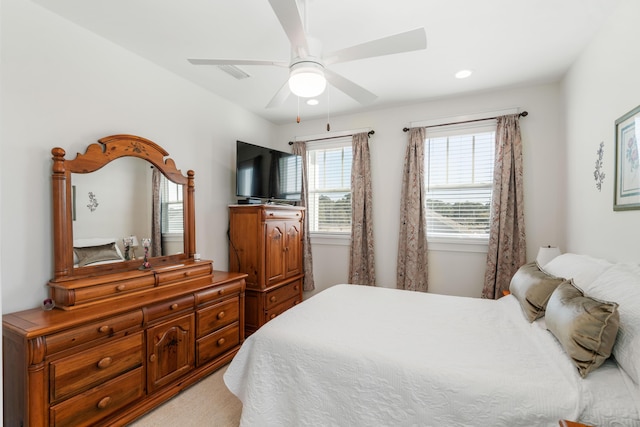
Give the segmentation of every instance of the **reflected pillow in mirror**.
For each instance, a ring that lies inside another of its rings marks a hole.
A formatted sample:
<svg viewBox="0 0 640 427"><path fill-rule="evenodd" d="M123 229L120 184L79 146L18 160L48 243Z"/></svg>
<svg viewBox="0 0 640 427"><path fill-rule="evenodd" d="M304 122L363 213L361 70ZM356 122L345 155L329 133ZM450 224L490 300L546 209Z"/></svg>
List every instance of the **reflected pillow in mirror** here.
<svg viewBox="0 0 640 427"><path fill-rule="evenodd" d="M104 261L117 260L123 260L116 249L116 242L107 244L95 246L81 247L74 247L74 254L78 260L78 266L82 267L87 265Z"/></svg>

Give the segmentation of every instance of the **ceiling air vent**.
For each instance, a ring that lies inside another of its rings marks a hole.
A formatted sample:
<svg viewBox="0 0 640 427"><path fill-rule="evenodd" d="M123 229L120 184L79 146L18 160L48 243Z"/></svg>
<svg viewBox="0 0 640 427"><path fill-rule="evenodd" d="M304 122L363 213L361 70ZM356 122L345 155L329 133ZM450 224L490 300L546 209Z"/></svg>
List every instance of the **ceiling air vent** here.
<svg viewBox="0 0 640 427"><path fill-rule="evenodd" d="M244 79L250 77L250 75L236 66L232 65L219 65L218 67L223 71L227 73L233 77L239 80Z"/></svg>

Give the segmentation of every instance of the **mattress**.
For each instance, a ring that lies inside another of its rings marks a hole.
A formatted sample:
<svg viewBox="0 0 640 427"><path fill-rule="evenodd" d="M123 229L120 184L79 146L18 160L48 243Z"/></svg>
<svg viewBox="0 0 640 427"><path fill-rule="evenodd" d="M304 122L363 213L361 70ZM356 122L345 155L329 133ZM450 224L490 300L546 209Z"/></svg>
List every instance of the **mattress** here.
<svg viewBox="0 0 640 427"><path fill-rule="evenodd" d="M610 362L599 374L582 379L553 336L539 324L526 321L516 300L511 296L495 301L353 285L336 285L320 293L269 322L247 339L225 373L226 386L244 403L240 426L438 426L451 425L474 426L557 426L559 419L603 421L602 412L627 411L621 425L637 425L637 410L624 379L614 362ZM617 402L607 402L612 387Z"/></svg>

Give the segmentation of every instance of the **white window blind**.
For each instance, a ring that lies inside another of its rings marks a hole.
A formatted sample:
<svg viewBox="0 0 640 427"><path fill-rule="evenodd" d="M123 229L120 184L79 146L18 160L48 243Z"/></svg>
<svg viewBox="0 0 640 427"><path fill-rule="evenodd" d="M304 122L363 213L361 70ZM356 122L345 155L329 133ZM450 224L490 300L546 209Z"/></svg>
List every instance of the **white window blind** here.
<svg viewBox="0 0 640 427"><path fill-rule="evenodd" d="M479 238L488 239L494 163L495 137L495 125L481 124L463 127L456 126L434 130L428 129L425 144L425 176L427 192L427 233L429 237Z"/></svg>
<svg viewBox="0 0 640 427"><path fill-rule="evenodd" d="M288 156L278 159L279 165L278 169L279 191L280 198L297 200L300 198L302 181L301 175L302 173L301 156Z"/></svg>
<svg viewBox="0 0 640 427"><path fill-rule="evenodd" d="M183 206L183 186L172 182L162 175L160 189L161 211L161 223L162 233L173 233L182 234L184 225Z"/></svg>
<svg viewBox="0 0 640 427"><path fill-rule="evenodd" d="M329 142L312 142L307 144L307 157L309 189L308 194L309 204L308 209L310 232L321 233L351 233L351 176L352 154L352 137L348 137L338 138Z"/></svg>

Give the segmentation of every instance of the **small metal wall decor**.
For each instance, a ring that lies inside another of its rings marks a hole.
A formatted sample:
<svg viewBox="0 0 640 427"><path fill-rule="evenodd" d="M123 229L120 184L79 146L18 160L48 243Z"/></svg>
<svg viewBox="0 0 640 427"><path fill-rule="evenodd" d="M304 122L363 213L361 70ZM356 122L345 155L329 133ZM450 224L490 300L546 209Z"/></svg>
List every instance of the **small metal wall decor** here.
<svg viewBox="0 0 640 427"><path fill-rule="evenodd" d="M603 162L604 146L604 142L601 142L597 151L598 158L595 163L595 167L594 176L596 183L596 187L600 192L602 187L602 183L605 177L605 173L602 172Z"/></svg>
<svg viewBox="0 0 640 427"><path fill-rule="evenodd" d="M87 206L91 212L94 212L97 208L99 204L95 195L93 192L89 192L88 194L89 198L89 204L87 204Z"/></svg>

